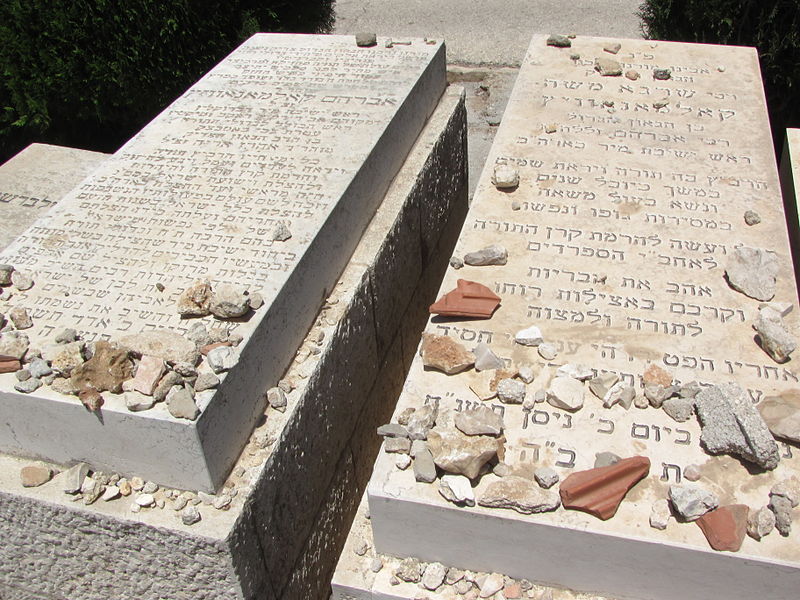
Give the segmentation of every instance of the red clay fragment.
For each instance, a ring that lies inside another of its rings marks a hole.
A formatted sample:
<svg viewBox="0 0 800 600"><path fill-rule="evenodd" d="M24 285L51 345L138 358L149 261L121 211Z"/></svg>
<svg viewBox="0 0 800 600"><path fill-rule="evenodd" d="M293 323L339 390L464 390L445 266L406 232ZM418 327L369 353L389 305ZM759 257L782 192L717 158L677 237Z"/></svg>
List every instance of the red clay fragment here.
<svg viewBox="0 0 800 600"><path fill-rule="evenodd" d="M739 551L746 533L749 510L748 505L737 504L720 507L707 513L695 521L702 531L713 550L734 552Z"/></svg>
<svg viewBox="0 0 800 600"><path fill-rule="evenodd" d="M4 355L0 355L0 374L5 373L13 373L22 369L21 361L11 356Z"/></svg>
<svg viewBox="0 0 800 600"><path fill-rule="evenodd" d="M649 473L650 461L647 457L635 456L608 466L595 468L571 474L560 484L560 494L564 508L584 511L605 521L615 514L621 502L629 490Z"/></svg>
<svg viewBox="0 0 800 600"><path fill-rule="evenodd" d="M429 313L445 316L455 316L485 318L490 318L502 299L487 287L476 282L459 279L456 288L445 295L430 306Z"/></svg>

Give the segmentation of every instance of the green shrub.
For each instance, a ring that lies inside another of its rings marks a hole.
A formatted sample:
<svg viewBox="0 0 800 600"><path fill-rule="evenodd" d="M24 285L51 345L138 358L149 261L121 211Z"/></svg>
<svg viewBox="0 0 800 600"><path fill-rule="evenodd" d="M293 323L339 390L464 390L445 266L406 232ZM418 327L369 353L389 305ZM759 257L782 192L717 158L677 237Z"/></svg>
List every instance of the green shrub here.
<svg viewBox="0 0 800 600"><path fill-rule="evenodd" d="M316 32L331 26L333 0L308 0L297 2L277 0L0 0L0 163L34 140L112 152L248 36L258 31Z"/></svg>
<svg viewBox="0 0 800 600"><path fill-rule="evenodd" d="M800 127L800 2L796 0L647 0L640 7L639 11L645 36L654 39L735 45L755 46L758 50L776 146L779 150L787 127Z"/></svg>

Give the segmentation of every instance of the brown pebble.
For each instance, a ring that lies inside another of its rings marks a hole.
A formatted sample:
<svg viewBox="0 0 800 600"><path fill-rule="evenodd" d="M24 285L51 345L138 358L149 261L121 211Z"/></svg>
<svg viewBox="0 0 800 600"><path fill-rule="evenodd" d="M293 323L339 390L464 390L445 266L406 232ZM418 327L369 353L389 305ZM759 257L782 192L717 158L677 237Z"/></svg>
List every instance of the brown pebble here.
<svg viewBox="0 0 800 600"><path fill-rule="evenodd" d="M21 482L24 487L38 487L51 480L53 476L53 471L49 467L37 466L36 465L23 467L20 472Z"/></svg>
<svg viewBox="0 0 800 600"><path fill-rule="evenodd" d="M746 534L749 511L749 507L741 504L735 504L721 507L711 511L702 516L696 521L709 543L714 550L735 552L739 550Z"/></svg>

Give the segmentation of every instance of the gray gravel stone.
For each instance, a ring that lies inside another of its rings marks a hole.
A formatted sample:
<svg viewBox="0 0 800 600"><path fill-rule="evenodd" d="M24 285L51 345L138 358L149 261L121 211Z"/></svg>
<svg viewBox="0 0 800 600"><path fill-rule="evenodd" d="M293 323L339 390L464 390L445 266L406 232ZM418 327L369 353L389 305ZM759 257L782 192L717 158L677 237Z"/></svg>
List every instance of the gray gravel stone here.
<svg viewBox="0 0 800 600"><path fill-rule="evenodd" d="M439 487L439 492L443 497L449 501L459 505L474 506L475 502L474 492L471 486L470 480L466 476L460 475L448 475L441 476Z"/></svg>
<svg viewBox="0 0 800 600"><path fill-rule="evenodd" d="M173 417L187 419L192 421L196 420L200 413L199 409L194 401L193 395L190 389L186 387L174 386L167 394L166 399L167 409Z"/></svg>
<svg viewBox="0 0 800 600"><path fill-rule="evenodd" d="M716 495L702 488L692 485L671 485L669 489L669 498L674 509L679 515L687 521L695 521L703 515L719 506L719 501Z"/></svg>
<svg viewBox="0 0 800 600"><path fill-rule="evenodd" d="M762 349L774 360L779 363L783 363L789 360L789 356L796 349L797 344L780 314L770 308L762 308L753 326L758 334Z"/></svg>
<svg viewBox="0 0 800 600"><path fill-rule="evenodd" d="M0 264L0 286L7 286L11 284L11 278L15 268L11 265L5 264Z"/></svg>
<svg viewBox="0 0 800 600"><path fill-rule="evenodd" d="M576 411L582 408L584 404L585 391L584 386L581 382L570 377L557 377L553 379L547 392L547 402L553 406L568 411Z"/></svg>
<svg viewBox="0 0 800 600"><path fill-rule="evenodd" d="M422 578L421 583L424 588L431 591L437 590L443 583L448 569L440 563L436 562L435 563L431 563L426 566Z"/></svg>
<svg viewBox="0 0 800 600"><path fill-rule="evenodd" d="M363 32L355 34L355 39L357 47L372 47L377 45L377 37L375 33L368 33Z"/></svg>
<svg viewBox="0 0 800 600"><path fill-rule="evenodd" d="M436 479L437 473L435 464L432 456L429 450L426 448L417 452L414 458L413 469L416 482L433 483Z"/></svg>
<svg viewBox="0 0 800 600"><path fill-rule="evenodd" d="M506 248L500 245L495 244L473 252L467 253L464 257L464 263L471 266L483 266L506 265L508 257L508 252Z"/></svg>
<svg viewBox="0 0 800 600"><path fill-rule="evenodd" d="M671 69L667 68L657 68L653 70L653 78L656 80L669 80L671 77Z"/></svg>
<svg viewBox="0 0 800 600"><path fill-rule="evenodd" d="M764 506L756 511L751 511L748 519L747 530L747 534L754 539L759 541L764 537L770 534L776 525L776 519L775 514L768 506Z"/></svg>
<svg viewBox="0 0 800 600"><path fill-rule="evenodd" d="M379 426L377 429L377 435L382 437L401 438L408 438L409 435L406 427L396 423L389 423Z"/></svg>
<svg viewBox="0 0 800 600"><path fill-rule="evenodd" d="M479 343L472 351L475 356L475 360L474 367L476 371L496 370L497 369L504 368L505 364L503 360L495 354L487 344L483 343Z"/></svg>
<svg viewBox="0 0 800 600"><path fill-rule="evenodd" d="M654 502L651 508L651 512L649 520L651 528L652 527L659 530L663 530L667 528L671 513L669 502L665 499L659 499Z"/></svg>
<svg viewBox="0 0 800 600"><path fill-rule="evenodd" d="M404 558L401 562L394 574L399 579L411 583L419 583L422 575L422 567L419 560L415 558Z"/></svg>
<svg viewBox="0 0 800 600"><path fill-rule="evenodd" d="M435 425L437 416L437 410L431 406L424 406L415 410L409 417L406 427L409 437L413 440L423 440L427 438L428 431Z"/></svg>
<svg viewBox="0 0 800 600"><path fill-rule="evenodd" d="M782 536L787 537L791 531L792 515L792 504L790 500L784 496L778 495L771 495L768 507L775 514L776 528Z"/></svg>
<svg viewBox="0 0 800 600"><path fill-rule="evenodd" d="M534 471L534 477L538 484L544 489L548 489L554 485L559 481L559 475L555 470L549 467L540 467Z"/></svg>
<svg viewBox="0 0 800 600"><path fill-rule="evenodd" d="M201 514L194 504L186 507L181 511L181 520L184 525L190 526L195 524L201 520Z"/></svg>
<svg viewBox="0 0 800 600"><path fill-rule="evenodd" d="M217 374L231 369L237 363L237 351L229 346L220 346L208 352L206 358L211 369Z"/></svg>
<svg viewBox="0 0 800 600"><path fill-rule="evenodd" d="M35 358L28 366L28 370L32 376L40 379L47 376L51 375L53 372L52 368L48 365L47 361L41 358Z"/></svg>
<svg viewBox="0 0 800 600"><path fill-rule="evenodd" d="M282 389L278 387L272 387L267 392L267 400L269 405L274 409L280 412L285 412L287 405L287 399L286 395Z"/></svg>
<svg viewBox="0 0 800 600"><path fill-rule="evenodd" d="M494 168L492 179L492 182L497 189L515 189L519 184L519 173L516 169L507 165L499 165Z"/></svg>
<svg viewBox="0 0 800 600"><path fill-rule="evenodd" d="M608 466L615 464L621 460L621 457L611 452L601 452L595 454L594 468L598 468Z"/></svg>
<svg viewBox="0 0 800 600"><path fill-rule="evenodd" d="M547 45L550 46L562 48L567 47L571 47L571 40L568 36L559 34L551 34L547 39Z"/></svg>
<svg viewBox="0 0 800 600"><path fill-rule="evenodd" d="M763 419L747 396L746 392L736 383L705 387L695 398L696 411L702 427L701 434L701 442L711 454L727 453L740 457L765 469L774 469L780 460L778 446Z"/></svg>
<svg viewBox="0 0 800 600"><path fill-rule="evenodd" d="M200 392L215 388L219 385L220 381L219 377L213 373L200 373L197 377L194 386L196 392Z"/></svg>
<svg viewBox="0 0 800 600"><path fill-rule="evenodd" d="M756 212L751 210L747 210L744 214L744 219L745 223L749 226L757 225L757 224L761 223L761 219L760 215Z"/></svg>
<svg viewBox="0 0 800 600"><path fill-rule="evenodd" d="M556 377L571 377L574 379L581 381L585 381L595 376L594 370L584 364L578 364L568 363L558 368L556 372Z"/></svg>
<svg viewBox="0 0 800 600"><path fill-rule="evenodd" d="M55 343L59 344L63 344L73 342L78 339L77 332L75 329L70 328L66 328L61 330L55 335L54 339Z"/></svg>
<svg viewBox="0 0 800 600"><path fill-rule="evenodd" d="M694 410L694 403L692 400L684 398L669 398L663 402L662 407L665 413L669 415L673 419L678 422L684 422L688 420L692 417Z"/></svg>
<svg viewBox="0 0 800 600"><path fill-rule="evenodd" d="M9 310L8 316L11 321L17 330L23 330L33 328L33 322L29 314L25 308L16 307Z"/></svg>
<svg viewBox="0 0 800 600"><path fill-rule="evenodd" d="M11 282L14 287L20 291L26 291L32 288L34 284L34 280L29 274L25 273L15 270L11 276Z"/></svg>
<svg viewBox="0 0 800 600"><path fill-rule="evenodd" d="M209 309L214 316L223 319L228 319L240 317L246 314L250 309L250 299L244 288L240 288L229 284L221 284L214 286L210 301Z"/></svg>
<svg viewBox="0 0 800 600"><path fill-rule="evenodd" d="M543 336L539 327L535 326L532 326L519 331L515 334L515 342L518 344L528 346L538 346L543 343Z"/></svg>
<svg viewBox="0 0 800 600"><path fill-rule="evenodd" d="M555 359L558 353L555 345L551 343L546 342L540 344L537 349L538 352L541 357L546 360L551 360Z"/></svg>
<svg viewBox="0 0 800 600"><path fill-rule="evenodd" d="M504 426L503 419L497 412L486 406L478 406L477 408L469 409L456 413L454 420L455 426L466 435L489 435L496 436L502 433Z"/></svg>
<svg viewBox="0 0 800 600"><path fill-rule="evenodd" d="M42 381L37 378L31 377L24 381L19 381L14 384L14 389L21 393L31 393L35 391L42 386Z"/></svg>
<svg viewBox="0 0 800 600"><path fill-rule="evenodd" d="M84 481L89 473L89 466L85 463L78 463L63 473L60 477L62 484L62 490L66 493L71 494L75 494L79 492Z"/></svg>
<svg viewBox="0 0 800 600"><path fill-rule="evenodd" d="M526 391L526 387L524 383L513 379L508 378L506 379L502 379L497 385L497 396L500 401L505 404L522 404L525 398Z"/></svg>

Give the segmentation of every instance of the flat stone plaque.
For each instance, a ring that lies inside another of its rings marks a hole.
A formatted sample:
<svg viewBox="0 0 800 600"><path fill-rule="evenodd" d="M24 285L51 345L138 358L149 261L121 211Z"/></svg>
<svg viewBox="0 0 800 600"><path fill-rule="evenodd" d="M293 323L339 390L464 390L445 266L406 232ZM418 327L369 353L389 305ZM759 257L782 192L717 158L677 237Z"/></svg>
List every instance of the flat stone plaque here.
<svg viewBox="0 0 800 600"><path fill-rule="evenodd" d="M796 289L756 51L748 48L625 40L616 56L603 50L610 40L578 37L569 49L546 46L546 35L533 37L456 249L458 257L496 243L508 249L507 265L451 268L441 287L441 296L463 279L486 285L502 299L490 320L431 317L427 333L451 336L471 350L483 341L500 357L518 366L531 365L537 377L526 387L527 398L548 389L558 367L567 363L585 364L598 374L614 373L643 396L642 376L649 362L667 370L680 383L738 383L753 402L799 389L797 358L778 365L753 340L759 302L729 288L724 272L736 248L742 245L774 251L779 263L775 301L796 302ZM556 586L614 596L665 600L678 597L792 597L800 583L800 547L796 525L788 539L774 531L759 542L747 536L739 552L714 552L696 524L671 521L664 531L649 527L653 502L666 498L670 484L687 484L685 469L696 464L702 476L696 484L719 495L721 504L744 503L754 511L768 504L771 485L800 471L800 448L779 441L781 460L776 470L750 473L743 463L727 455L712 456L701 449L698 419L677 422L657 408L606 408L586 387L584 408L571 413L544 402L526 405L480 400L470 387L480 379L474 368L452 376L424 368L419 356L412 366L395 416L412 406L438 405L440 414L486 404L504 417L506 465L529 480L538 466L552 466L563 480L572 473L594 467L596 453L612 452L624 458L642 454L651 460L650 474L628 493L615 516L605 522L582 512L564 509L526 516L512 510L456 506L439 495L437 484L416 483L412 469L398 470L395 454L382 453L368 489L376 551L486 572L496 571ZM514 334L535 324L559 354L545 361L534 347L516 344ZM491 180L496 165L517 168L520 182L515 190L497 190ZM596 58L616 60L627 75L602 76L594 67ZM499 478L491 472L472 482L477 499ZM797 308L785 318L792 335L798 336ZM744 215L748 209L757 213L761 223L748 226ZM657 79L658 69L670 69L668 80Z"/></svg>
<svg viewBox="0 0 800 600"><path fill-rule="evenodd" d="M108 157L107 154L74 148L38 143L30 145L0 166L0 248L4 248L78 184Z"/></svg>
<svg viewBox="0 0 800 600"><path fill-rule="evenodd" d="M358 48L353 37L256 34L215 67L1 254L0 261L32 274L36 284L29 292L0 295L0 313L25 306L35 323L27 332L34 348L47 344L56 330L73 326L86 342L158 329L185 332L194 321L180 319L175 300L194 281L202 279L239 286L261 294L266 303L246 320L205 323L243 335L237 365L225 375L219 390L198 395L199 417L195 422L172 418L162 403L145 412L129 413L121 396L108 394L100 417L88 413L74 397L62 396L44 386L29 396L14 392L14 375L0 376L0 450L63 462L86 460L96 468L137 474L171 486L210 490L220 484L264 407L264 392L278 381L350 256L375 209L445 87L444 45L417 40L405 45ZM292 233L289 239L273 241L273 233L282 224Z"/></svg>

